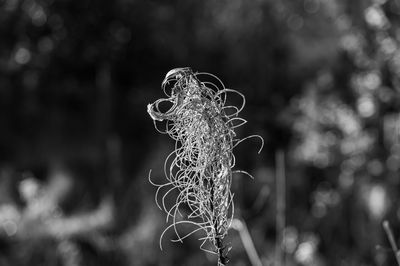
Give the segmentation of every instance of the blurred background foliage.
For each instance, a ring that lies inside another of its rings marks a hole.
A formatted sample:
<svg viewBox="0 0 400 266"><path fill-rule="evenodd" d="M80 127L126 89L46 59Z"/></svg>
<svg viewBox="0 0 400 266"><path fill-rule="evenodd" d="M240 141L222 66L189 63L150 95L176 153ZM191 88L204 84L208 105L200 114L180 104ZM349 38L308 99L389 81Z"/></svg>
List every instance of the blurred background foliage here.
<svg viewBox="0 0 400 266"><path fill-rule="evenodd" d="M174 145L166 136L159 136L146 112L146 104L162 96L159 83L171 68L189 66L196 70L217 74L228 86L246 94L247 104L242 116L250 122L237 132L241 136L256 133L264 137L266 144L260 156L256 154L258 143L249 140L236 149L238 167L254 174L254 181L242 176L234 176L236 215L245 221L263 265L277 265L274 258L276 239L276 168L275 155L279 150L285 152L286 188L286 227L283 233L285 265L394 265L395 260L381 226L383 219L391 221L396 236L400 236L399 176L400 162L399 122L400 92L400 0L263 0L251 1L239 0L203 1L185 0L161 1L118 0L114 1L66 0L0 0L0 265L214 265L216 258L200 251L195 237L186 239L184 243L169 243L172 233L163 240L164 252L158 249L158 239L165 225L165 218L154 202L154 188L147 181L149 169L158 183L163 181L163 161ZM228 238L232 245L230 265L251 265L238 233L232 229Z"/></svg>

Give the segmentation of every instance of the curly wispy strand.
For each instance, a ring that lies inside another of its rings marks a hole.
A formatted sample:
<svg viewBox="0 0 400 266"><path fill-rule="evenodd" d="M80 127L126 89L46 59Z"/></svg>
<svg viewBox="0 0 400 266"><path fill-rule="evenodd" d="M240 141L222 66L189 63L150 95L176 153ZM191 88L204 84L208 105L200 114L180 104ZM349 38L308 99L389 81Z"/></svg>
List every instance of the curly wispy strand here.
<svg viewBox="0 0 400 266"><path fill-rule="evenodd" d="M237 116L245 106L245 96L238 91L226 88L220 79L210 73L195 73L189 68L177 68L168 72L162 84L162 88L167 98L162 98L147 106L147 110L159 132L167 134L175 141L175 148L166 159L164 167L165 175L168 182L164 184L156 184L149 179L152 184L157 186L156 196L156 202L159 208L165 211L167 215L167 222L172 222L164 231L160 238L160 248L163 236L168 230L173 229L177 237L176 241L180 241L199 231L203 231L206 235L201 238L201 249L218 255L218 265L225 265L228 261L227 253L231 249L222 242L231 224L234 213L233 194L230 189L232 181L232 174L239 172L252 176L246 172L238 170L232 170L235 165L235 157L232 150L244 140L255 137L261 139L261 147L259 153L263 146L263 139L257 135L252 135L242 139L236 137L235 129L248 122ZM242 99L241 107L226 104L228 93L238 94ZM189 224L194 226L193 230L183 235L178 232L178 225ZM167 207L166 198L170 195L177 195L173 205ZM163 112L160 105L172 105L167 111ZM158 122L165 121L163 129L159 129ZM212 248L206 248L206 243L210 243ZM212 81L200 81L202 77ZM157 201L161 196L161 202Z"/></svg>

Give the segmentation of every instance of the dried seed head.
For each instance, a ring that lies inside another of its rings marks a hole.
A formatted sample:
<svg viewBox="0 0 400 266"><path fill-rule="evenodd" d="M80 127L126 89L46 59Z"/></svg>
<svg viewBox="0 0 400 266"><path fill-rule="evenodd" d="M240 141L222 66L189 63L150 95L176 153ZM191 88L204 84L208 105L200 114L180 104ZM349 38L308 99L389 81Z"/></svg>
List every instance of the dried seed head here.
<svg viewBox="0 0 400 266"><path fill-rule="evenodd" d="M236 138L235 128L247 122L243 119L238 117L239 112L243 109L246 97L237 91L225 88L224 84L215 76L207 73L195 73L189 68L177 68L168 72L162 83L162 88L167 98L162 98L147 106L147 110L154 122L157 130L168 135L176 141L176 148L167 158L165 164L165 172L168 183L157 185L156 200L161 192L165 190L161 202L158 206L167 213L167 222L171 219L172 224L166 228L160 238L160 247L162 237L167 230L173 228L177 236L176 241L180 241L198 231L203 231L205 235L202 239L201 249L218 255L220 264L226 264L228 248L223 245L223 239L226 235L231 223L233 215L233 195L230 189L232 180L232 169L235 165L235 158L233 152L234 147L244 140ZM229 93L236 93L242 97L244 103L239 107L226 105L226 98ZM196 226L191 233L182 236L178 232L177 226L185 223ZM173 193L177 194L175 202L171 207L166 205L166 197ZM158 106L164 103L173 104L168 111L162 112ZM157 121L167 120L165 129L161 130L157 128ZM216 82L200 81L200 76L206 76L215 80ZM212 249L204 248L207 242L212 244ZM246 138L257 137L261 137L253 135Z"/></svg>

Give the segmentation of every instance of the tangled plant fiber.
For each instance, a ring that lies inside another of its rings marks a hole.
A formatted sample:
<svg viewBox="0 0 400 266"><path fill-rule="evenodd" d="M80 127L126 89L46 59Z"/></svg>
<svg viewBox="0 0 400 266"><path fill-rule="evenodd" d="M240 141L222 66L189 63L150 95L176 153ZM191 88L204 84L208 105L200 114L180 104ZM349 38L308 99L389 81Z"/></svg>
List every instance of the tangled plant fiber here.
<svg viewBox="0 0 400 266"><path fill-rule="evenodd" d="M177 68L168 72L162 84L162 88L167 98L162 98L147 106L147 110L154 122L156 129L161 133L168 134L175 142L175 149L167 157L164 167L167 183L163 184L156 184L149 179L152 184L158 187L155 197L158 207L167 213L167 222L172 222L164 231L160 238L160 248L163 236L168 230L173 229L177 237L176 241L180 241L199 231L204 231L204 237L200 238L202 242L199 248L218 255L218 265L224 265L228 262L227 253L231 249L222 243L231 224L234 213L233 200L233 195L230 189L232 181L232 174L239 172L252 176L244 171L232 170L235 165L235 157L232 150L245 139L256 137L262 139L261 151L263 144L263 139L257 135L252 135L242 139L236 137L235 129L247 122L238 116L245 104L245 99L244 95L235 90L225 88L224 84L216 76L206 73L195 73L189 68ZM239 95L242 99L242 105L238 107L226 104L227 96L230 92ZM195 226L193 230L183 235L178 232L178 225L188 224ZM177 195L173 205L168 207L166 198L170 195ZM158 123L164 121L165 128L159 129ZM162 111L162 105L172 106L166 111ZM199 80L203 77L215 82ZM209 248L205 247L207 243L211 244ZM161 196L161 202L157 201Z"/></svg>

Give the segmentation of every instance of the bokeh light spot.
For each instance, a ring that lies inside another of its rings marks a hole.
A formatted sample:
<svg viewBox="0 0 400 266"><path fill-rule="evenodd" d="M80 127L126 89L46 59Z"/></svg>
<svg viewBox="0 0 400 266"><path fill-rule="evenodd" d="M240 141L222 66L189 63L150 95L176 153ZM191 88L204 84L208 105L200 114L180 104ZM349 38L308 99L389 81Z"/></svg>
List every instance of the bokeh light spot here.
<svg viewBox="0 0 400 266"><path fill-rule="evenodd" d="M304 23L304 20L300 15L294 14L290 16L287 21L287 26L292 30L297 31L295 30L299 30L303 27Z"/></svg>
<svg viewBox="0 0 400 266"><path fill-rule="evenodd" d="M303 6L304 4L304 10L308 13L312 14L318 12L318 11L320 7L320 1L318 0L305 0Z"/></svg>
<svg viewBox="0 0 400 266"><path fill-rule="evenodd" d="M19 64L24 65L22 64L27 64L31 59L31 53L27 48L23 47L19 47L16 52L14 56L14 60Z"/></svg>
<svg viewBox="0 0 400 266"><path fill-rule="evenodd" d="M10 220L6 220L8 221L4 221L2 225L3 229L7 235L8 236L10 237L15 235L17 232L18 228L17 224L14 221Z"/></svg>
<svg viewBox="0 0 400 266"><path fill-rule="evenodd" d="M358 111L362 117L370 117L375 114L376 110L374 109L376 108L372 98L368 96L362 96L362 97L358 99L357 106Z"/></svg>

